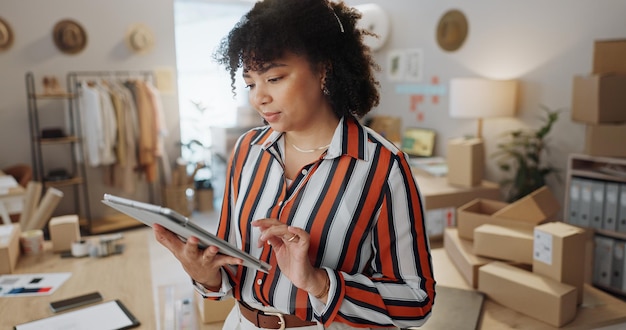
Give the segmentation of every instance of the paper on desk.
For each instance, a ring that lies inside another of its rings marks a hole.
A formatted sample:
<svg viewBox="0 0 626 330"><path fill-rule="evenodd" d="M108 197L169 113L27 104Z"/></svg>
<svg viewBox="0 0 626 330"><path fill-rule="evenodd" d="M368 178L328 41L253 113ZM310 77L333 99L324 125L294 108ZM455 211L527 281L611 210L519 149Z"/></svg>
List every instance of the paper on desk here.
<svg viewBox="0 0 626 330"><path fill-rule="evenodd" d="M110 301L93 306L82 308L78 310L66 313L56 315L16 326L15 329L20 330L31 330L44 329L55 330L78 329L103 330L125 329L134 325L132 320L128 317L125 311L114 301Z"/></svg>
<svg viewBox="0 0 626 330"><path fill-rule="evenodd" d="M12 297L35 296L39 296L52 294L58 288L71 276L71 273L34 273L32 274L18 274L0 275L0 297Z"/></svg>
<svg viewBox="0 0 626 330"><path fill-rule="evenodd" d="M417 168L426 172L431 175L436 176L446 176L448 171L447 163L445 158L439 157L420 157L422 158L414 157L410 157L409 162L410 166Z"/></svg>

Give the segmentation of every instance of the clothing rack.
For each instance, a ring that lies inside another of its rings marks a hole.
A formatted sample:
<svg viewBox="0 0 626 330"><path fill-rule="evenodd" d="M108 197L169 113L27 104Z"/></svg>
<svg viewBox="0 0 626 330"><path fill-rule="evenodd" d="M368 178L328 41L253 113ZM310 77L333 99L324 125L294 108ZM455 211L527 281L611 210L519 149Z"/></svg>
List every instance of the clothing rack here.
<svg viewBox="0 0 626 330"><path fill-rule="evenodd" d="M81 87L81 83L91 79L95 80L116 79L122 80L125 79L141 79L145 81L155 83L155 75L153 71L145 70L116 70L112 71L100 70L94 71L72 71L67 73L67 83L68 91L75 93L75 96L70 104L70 108L75 111L79 125L78 125L80 137L84 137L84 133L82 130L80 115L80 109L78 91ZM146 182L148 189L148 194L149 202L154 204L157 199L156 196L156 186L158 180L154 182ZM87 160L83 159L82 164L84 173L86 174ZM89 213L89 205L87 205L87 209ZM89 198L87 195L87 199L89 202Z"/></svg>

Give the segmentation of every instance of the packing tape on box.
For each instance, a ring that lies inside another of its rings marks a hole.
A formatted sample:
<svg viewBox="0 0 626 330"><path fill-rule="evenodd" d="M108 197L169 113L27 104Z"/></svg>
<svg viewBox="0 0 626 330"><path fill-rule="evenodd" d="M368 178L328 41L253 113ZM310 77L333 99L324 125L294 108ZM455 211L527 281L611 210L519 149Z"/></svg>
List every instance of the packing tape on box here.
<svg viewBox="0 0 626 330"><path fill-rule="evenodd" d="M78 241L72 242L71 249L71 253L73 257L83 257L88 255L89 253L89 245L88 241L84 240L82 240Z"/></svg>

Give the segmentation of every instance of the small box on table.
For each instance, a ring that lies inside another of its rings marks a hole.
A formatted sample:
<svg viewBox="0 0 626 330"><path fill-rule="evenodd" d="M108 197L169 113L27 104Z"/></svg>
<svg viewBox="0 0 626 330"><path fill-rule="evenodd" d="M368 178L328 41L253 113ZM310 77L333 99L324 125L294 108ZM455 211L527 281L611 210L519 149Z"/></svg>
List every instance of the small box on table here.
<svg viewBox="0 0 626 330"><path fill-rule="evenodd" d="M496 217L510 219L535 225L545 222L554 218L560 210L560 203L546 185L540 188L499 210L493 214Z"/></svg>
<svg viewBox="0 0 626 330"><path fill-rule="evenodd" d="M194 299L196 303L199 313L201 319L204 324L209 323L222 322L225 320L232 309L235 303L235 299L227 299L218 301L204 298L197 292L194 291Z"/></svg>
<svg viewBox="0 0 626 330"><path fill-rule="evenodd" d="M534 225L525 222L493 216L494 214L508 205L508 203L492 200L479 198L463 205L457 209L457 227L459 236L464 239L473 240L474 238L474 229L483 224L491 224L510 227L518 227L532 229Z"/></svg>
<svg viewBox="0 0 626 330"><path fill-rule="evenodd" d="M11 274L14 270L20 255L20 246L19 239L21 232L20 226L16 224L8 224L6 225L0 225L0 274Z"/></svg>
<svg viewBox="0 0 626 330"><path fill-rule="evenodd" d="M449 141L447 147L447 163L448 171L447 175L448 183L452 185L457 185L465 187L472 187L480 185L484 176L485 158L484 143L482 139L476 138L466 139L468 138L457 138Z"/></svg>
<svg viewBox="0 0 626 330"><path fill-rule="evenodd" d="M79 221L78 215L65 215L51 218L48 225L50 236L52 242L53 252L58 252L71 251L72 243L81 240Z"/></svg>

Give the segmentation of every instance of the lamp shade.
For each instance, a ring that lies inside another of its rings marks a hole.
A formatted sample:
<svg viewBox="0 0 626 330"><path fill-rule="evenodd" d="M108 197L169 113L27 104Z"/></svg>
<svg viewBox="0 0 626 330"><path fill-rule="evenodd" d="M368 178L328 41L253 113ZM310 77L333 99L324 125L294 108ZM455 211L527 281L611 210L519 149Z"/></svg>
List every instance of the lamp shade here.
<svg viewBox="0 0 626 330"><path fill-rule="evenodd" d="M479 118L509 116L513 116L515 110L517 83L515 80L493 80L477 78L455 78L450 80L449 99L449 108L450 116L456 118Z"/></svg>

